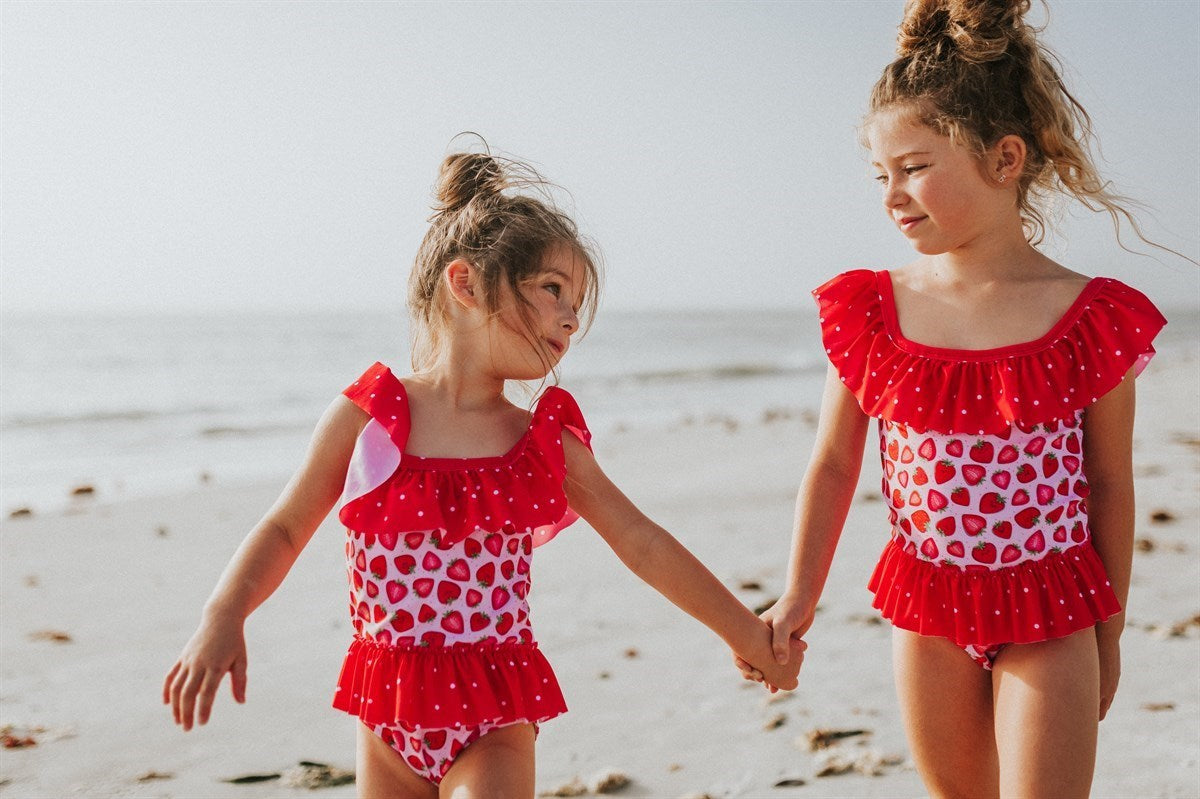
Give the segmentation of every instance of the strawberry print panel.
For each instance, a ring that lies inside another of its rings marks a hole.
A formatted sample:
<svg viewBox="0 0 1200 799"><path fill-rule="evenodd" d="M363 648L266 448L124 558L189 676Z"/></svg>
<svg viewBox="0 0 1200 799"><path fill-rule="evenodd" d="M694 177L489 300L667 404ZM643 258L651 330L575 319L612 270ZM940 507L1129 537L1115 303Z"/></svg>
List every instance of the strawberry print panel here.
<svg viewBox="0 0 1200 799"><path fill-rule="evenodd" d="M952 435L917 431L901 423L880 420L880 431L883 489L894 531L910 556L948 566L999 569L1034 560L1074 547L1088 540L1087 505L1088 488L1082 463L1081 411L1063 420L1010 428L1007 435Z"/></svg>

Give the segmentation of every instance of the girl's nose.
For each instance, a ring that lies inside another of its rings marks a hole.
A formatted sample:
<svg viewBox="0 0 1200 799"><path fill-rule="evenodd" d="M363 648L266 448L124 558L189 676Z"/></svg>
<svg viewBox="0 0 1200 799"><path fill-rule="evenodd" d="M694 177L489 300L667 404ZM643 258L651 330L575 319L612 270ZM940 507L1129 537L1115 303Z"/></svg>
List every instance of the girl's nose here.
<svg viewBox="0 0 1200 799"><path fill-rule="evenodd" d="M894 182L890 182L884 186L883 193L883 202L886 208L893 208L902 205L906 200L906 195Z"/></svg>
<svg viewBox="0 0 1200 799"><path fill-rule="evenodd" d="M569 335L577 331L579 327L579 320L575 311L571 308L567 308L562 319L562 325Z"/></svg>

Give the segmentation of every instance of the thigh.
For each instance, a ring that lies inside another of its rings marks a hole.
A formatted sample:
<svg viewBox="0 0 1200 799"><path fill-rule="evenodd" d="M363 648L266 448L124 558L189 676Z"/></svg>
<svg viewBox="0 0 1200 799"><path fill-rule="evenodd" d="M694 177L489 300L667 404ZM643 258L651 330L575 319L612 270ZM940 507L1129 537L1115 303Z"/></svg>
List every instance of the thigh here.
<svg viewBox="0 0 1200 799"><path fill-rule="evenodd" d="M413 771L393 748L363 724L359 722L358 729L356 775L356 786L358 799L436 799L438 794L435 786Z"/></svg>
<svg viewBox="0 0 1200 799"><path fill-rule="evenodd" d="M532 799L535 791L535 731L531 724L512 724L492 730L467 746L457 757L441 783L440 796L446 799Z"/></svg>
<svg viewBox="0 0 1200 799"><path fill-rule="evenodd" d="M894 670L900 706L914 763L932 797L969 797L981 799L998 796L999 788L996 746L993 734L991 673L978 666L963 649L946 639L895 629L893 635Z"/></svg>
<svg viewBox="0 0 1200 799"><path fill-rule="evenodd" d="M1088 628L1063 638L1033 644L1013 645L1003 648L994 665L995 734L1000 758L1000 782L1003 796L1062 798L1088 797L1094 769L1097 737L1099 697L1099 664L1094 628Z"/></svg>

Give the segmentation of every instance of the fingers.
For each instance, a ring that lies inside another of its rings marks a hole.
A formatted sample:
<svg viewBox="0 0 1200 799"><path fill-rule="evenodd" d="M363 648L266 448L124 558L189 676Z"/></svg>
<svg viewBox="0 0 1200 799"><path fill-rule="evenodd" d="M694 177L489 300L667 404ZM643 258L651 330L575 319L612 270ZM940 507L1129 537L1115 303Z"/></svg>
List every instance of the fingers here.
<svg viewBox="0 0 1200 799"><path fill-rule="evenodd" d="M196 721L198 725L206 724L210 716L212 706L223 674L210 671L205 674L199 689L197 698L198 702Z"/></svg>
<svg viewBox="0 0 1200 799"><path fill-rule="evenodd" d="M196 699L202 684L202 676L192 673L189 677L180 694L179 722L182 726L184 731L188 731L192 728L193 724Z"/></svg>
<svg viewBox="0 0 1200 799"><path fill-rule="evenodd" d="M245 699L247 678L247 662L244 657L240 657L234 661L231 670L231 689L234 699L239 703L244 703Z"/></svg>
<svg viewBox="0 0 1200 799"><path fill-rule="evenodd" d="M1111 706L1115 695L1108 695L1101 698L1099 713L1099 720L1103 721L1106 717L1107 713Z"/></svg>
<svg viewBox="0 0 1200 799"><path fill-rule="evenodd" d="M781 625L770 625L772 633L772 647L775 657L777 663L781 665L787 664L789 655L791 635L792 631Z"/></svg>
<svg viewBox="0 0 1200 799"><path fill-rule="evenodd" d="M171 692L172 684L176 675L180 670L182 665L178 660L167 674L164 680L162 691L162 698L163 704L170 704L171 700Z"/></svg>

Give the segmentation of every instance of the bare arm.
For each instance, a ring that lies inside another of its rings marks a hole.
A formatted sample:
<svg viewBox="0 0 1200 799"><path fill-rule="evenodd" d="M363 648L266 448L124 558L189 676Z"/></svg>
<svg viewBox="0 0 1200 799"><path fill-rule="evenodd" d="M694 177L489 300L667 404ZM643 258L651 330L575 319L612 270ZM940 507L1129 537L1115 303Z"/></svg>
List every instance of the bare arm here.
<svg viewBox="0 0 1200 799"><path fill-rule="evenodd" d="M716 632L730 648L758 668L772 685L789 690L797 685L796 677L802 658L798 652L789 664L776 663L771 650L769 633L762 622L734 596L709 570L669 533L649 519L609 480L586 447L571 435L564 434L563 440L568 470L566 490L571 507L587 520L631 571L677 606Z"/></svg>
<svg viewBox="0 0 1200 799"><path fill-rule="evenodd" d="M200 625L163 681L163 702L171 705L175 721L186 730L191 729L194 710L198 723L206 724L219 683L230 672L233 695L238 702L245 701L246 653L243 632L244 620L276 590L340 494L357 435L366 420L365 414L344 397L338 397L328 408L318 424L305 459L276 502L243 541L222 574L203 611Z"/></svg>
<svg viewBox="0 0 1200 799"><path fill-rule="evenodd" d="M783 596L762 616L773 629L773 646L776 654L786 653L791 638L803 635L811 625L858 481L869 421L832 366L827 373L813 452L798 493L787 579Z"/></svg>
<svg viewBox="0 0 1200 799"><path fill-rule="evenodd" d="M1085 411L1083 422L1084 466L1090 493L1087 499L1089 524L1092 534L1092 542L1103 563L1122 610L1096 627L1101 673L1101 695L1100 718L1104 718L1115 694L1120 675L1120 657L1119 640L1124 628L1132 562L1135 516L1134 489L1132 466L1132 443L1135 402L1134 376L1131 371L1118 386L1103 396Z"/></svg>

